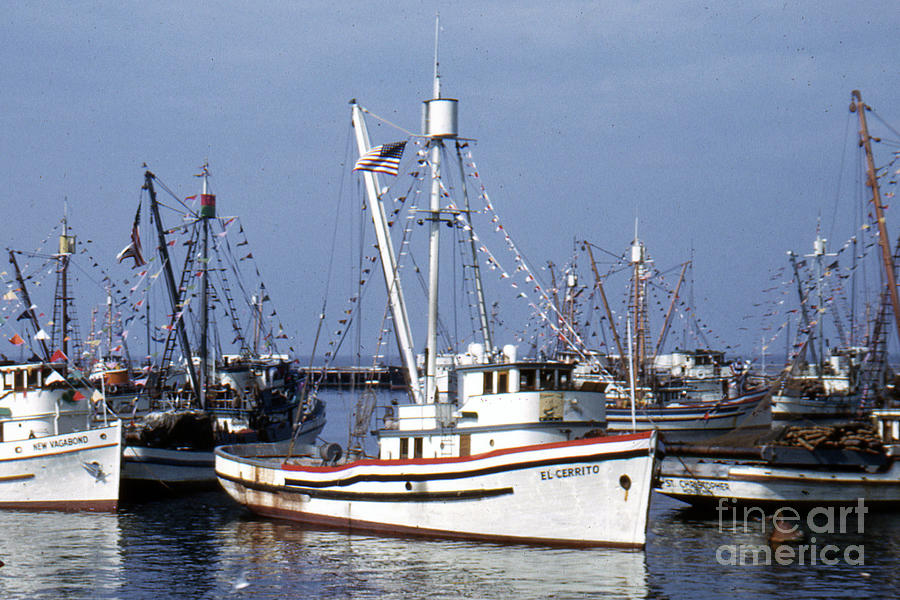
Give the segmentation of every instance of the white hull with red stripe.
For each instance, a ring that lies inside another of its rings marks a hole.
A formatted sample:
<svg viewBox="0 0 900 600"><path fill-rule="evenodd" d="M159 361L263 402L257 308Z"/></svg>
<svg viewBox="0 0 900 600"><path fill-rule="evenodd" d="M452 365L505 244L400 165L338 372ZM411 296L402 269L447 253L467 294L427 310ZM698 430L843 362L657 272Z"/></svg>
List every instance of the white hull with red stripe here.
<svg viewBox="0 0 900 600"><path fill-rule="evenodd" d="M338 466L315 466L310 459L285 459L286 444L266 444L223 447L216 450L216 471L222 485L232 497L258 514L353 530L496 541L639 548L645 545L650 492L653 479L656 433L648 432L639 434L577 440L503 449L465 457L416 459L362 460Z"/></svg>

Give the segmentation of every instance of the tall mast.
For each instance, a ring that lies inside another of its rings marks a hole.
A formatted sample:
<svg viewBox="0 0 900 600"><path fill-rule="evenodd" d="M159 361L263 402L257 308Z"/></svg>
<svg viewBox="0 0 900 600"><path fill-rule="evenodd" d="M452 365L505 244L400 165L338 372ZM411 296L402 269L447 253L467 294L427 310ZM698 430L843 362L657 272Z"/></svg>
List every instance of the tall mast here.
<svg viewBox="0 0 900 600"><path fill-rule="evenodd" d="M437 400L436 372L438 351L437 344L437 311L439 288L438 282L439 268L439 245L441 217L441 159L444 139L455 139L457 135L457 127L458 101L454 99L445 99L441 97L441 85L437 46L440 19L436 18L435 29L435 48L433 98L423 102L423 135L428 138L431 175L431 189L429 211L430 215L428 301L428 318L425 363L426 398L429 403Z"/></svg>
<svg viewBox="0 0 900 600"><path fill-rule="evenodd" d="M795 281L796 281L801 312L802 322L799 332L809 328L811 323L809 315L807 311L807 303L799 270L799 266L796 260L797 256L793 251L788 251L787 254L791 263ZM802 348L801 352L805 353L808 349L812 357L812 361L818 364L814 344L805 344ZM788 356L790 356L790 342L788 339ZM788 330L788 338L790 338Z"/></svg>
<svg viewBox="0 0 900 600"><path fill-rule="evenodd" d="M625 365L626 355L623 349L620 337L619 337L611 311L602 283L598 269L595 261L590 243L585 241L589 256L593 273L595 278L595 284L600 294L602 300L613 337L616 344L622 367L622 374L626 372Z"/></svg>
<svg viewBox="0 0 900 600"><path fill-rule="evenodd" d="M410 395L415 402L423 404L424 398L417 370L411 331L401 284L398 274L397 262L389 232L389 227L381 197L381 187L377 173L370 171L361 171L364 180L386 287L394 325L395 334L407 377ZM354 99L351 103L352 109L352 120L355 131L359 155L363 157L371 148L369 137L362 110Z"/></svg>
<svg viewBox="0 0 900 600"><path fill-rule="evenodd" d="M824 344L824 297L823 293L824 279L824 270L823 259L827 256L836 256L836 254L830 254L826 253L826 245L827 241L817 230L817 236L814 242L813 254L806 255L807 258L813 258L815 266L817 312L816 317L815 336L818 349L817 373L820 378L823 374L824 370L825 351Z"/></svg>
<svg viewBox="0 0 900 600"><path fill-rule="evenodd" d="M645 350L644 346L646 333L644 320L642 280L645 260L645 252L643 244L639 241L637 229L638 225L636 219L634 240L631 247L631 261L633 265L633 296L634 300L633 315L636 351L633 353L632 360L637 377L640 379L642 373Z"/></svg>
<svg viewBox="0 0 900 600"><path fill-rule="evenodd" d="M865 114L867 107L861 99L861 94L859 90L853 90L852 94L853 100L850 106L850 111L858 113L860 128L860 142L865 151L867 164L867 184L872 190L872 201L874 205L879 233L879 242L881 250L886 281L893 309L895 327L900 340L900 297L898 293L893 258L888 237L878 181L871 145L871 137L868 130Z"/></svg>
<svg viewBox="0 0 900 600"><path fill-rule="evenodd" d="M67 273L70 256L74 250L75 238L68 235L67 216L67 204L66 204L63 221L63 230L59 240L59 253L57 257L58 263L58 275L61 285L61 342L60 346L63 353L67 356L69 352L68 345L68 337L69 321L68 306L69 302L68 293L68 282Z"/></svg>
<svg viewBox="0 0 900 600"><path fill-rule="evenodd" d="M201 196L200 216L202 231L201 284L201 302L200 313L201 319L200 346L199 350L200 356L200 377L199 396L201 408L206 406L206 391L208 384L208 328L209 316L208 312L209 306L208 266L209 258L208 246L209 240L209 219L214 218L216 214L215 207L215 195L209 193L208 179L209 177L208 164L204 164L198 177L202 177L203 182Z"/></svg>
<svg viewBox="0 0 900 600"><path fill-rule="evenodd" d="M163 270L165 277L170 304L174 316L184 309L175 282L164 231L160 216L153 180L155 176L151 171L145 171L145 187L149 192L151 214L156 224L158 239L158 249L163 265ZM190 380L198 405L202 408L197 375L193 362L193 358L183 318L175 318L175 324L182 352L185 358Z"/></svg>

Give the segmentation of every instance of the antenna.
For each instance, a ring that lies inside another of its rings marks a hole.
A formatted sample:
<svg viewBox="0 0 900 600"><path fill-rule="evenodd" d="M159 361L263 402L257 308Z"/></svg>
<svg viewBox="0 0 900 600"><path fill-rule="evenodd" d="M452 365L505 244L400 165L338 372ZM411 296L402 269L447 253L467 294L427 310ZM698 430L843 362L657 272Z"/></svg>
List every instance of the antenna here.
<svg viewBox="0 0 900 600"><path fill-rule="evenodd" d="M436 13L435 26L434 62L434 81L433 94L436 99L441 97L438 53L439 43L439 13Z"/></svg>

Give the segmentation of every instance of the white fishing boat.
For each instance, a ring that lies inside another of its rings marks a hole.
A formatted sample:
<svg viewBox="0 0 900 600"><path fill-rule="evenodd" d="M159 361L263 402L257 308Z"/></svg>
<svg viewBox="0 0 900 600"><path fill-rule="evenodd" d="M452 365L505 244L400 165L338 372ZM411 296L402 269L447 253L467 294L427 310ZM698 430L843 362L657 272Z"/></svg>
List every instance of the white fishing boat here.
<svg viewBox="0 0 900 600"><path fill-rule="evenodd" d="M827 240L818 234L813 245L813 253L804 257L813 261L815 287L800 296L801 329L808 331L808 340L781 383L773 392L771 400L773 420L780 425L801 422L839 422L857 417L867 402L871 403L884 386L886 362L883 352L874 352L875 348L885 342L872 339L873 347L851 345L828 348L825 343L826 294L831 293L826 284L825 272L831 272L837 265L837 260L827 269L824 260L837 256L826 252ZM796 254L789 252L795 280L802 291L801 276ZM806 306L811 302L820 316L810 316ZM873 328L879 338L884 335L883 327ZM842 327L838 327L837 336L843 338L845 334Z"/></svg>
<svg viewBox="0 0 900 600"><path fill-rule="evenodd" d="M496 350L487 329L487 318L481 319L484 344L470 344L466 352L449 356L436 345L439 229L453 212L440 204L447 188L441 181L442 148L457 139L457 100L442 98L436 62L434 98L425 102L424 124L427 147L418 153L431 167L427 341L420 371L413 350L412 337L377 172L388 172L399 163L398 145L371 148L361 106L351 103L360 158L356 168L363 172L391 314L409 389L409 402L391 407L377 432L378 458L340 459L339 446L325 446L318 457L289 444L229 446L216 449L216 470L223 487L236 500L258 514L353 530L512 542L639 548L645 545L650 492L655 466L656 432L609 437L604 435L606 398L602 391L575 389L571 363L519 360L512 345ZM371 410L360 420L365 431Z"/></svg>
<svg viewBox="0 0 900 600"><path fill-rule="evenodd" d="M885 390L886 320L889 305L894 304L895 325L900 333L900 306L894 273L893 254L888 240L877 175L865 115L866 108L858 91L854 91L851 111L857 112L860 120L860 147L864 149L875 222L864 229L878 229L884 277L880 309L864 347L845 346L850 350L834 352L826 362L821 320L826 308L822 279L825 239L817 238L813 255L817 265L815 319L802 308L806 339L779 380L773 386L773 400L793 409L782 413L787 418L803 416L805 423L781 429L764 441L749 444L673 445L662 463L658 491L693 504L724 503L730 502L755 505L772 504L810 507L832 505L894 506L900 504L900 413L892 394ZM868 402L874 402L880 390L884 408L863 410L860 401L868 394ZM856 416L856 421L821 425L821 417L844 420ZM790 386L803 391L787 395L782 391ZM801 281L795 262L795 281ZM793 412L804 407L807 413Z"/></svg>
<svg viewBox="0 0 900 600"><path fill-rule="evenodd" d="M118 505L121 458L121 421L111 416L105 419L95 413L91 399L93 390L77 380L68 378L66 363L36 363L0 366L0 508L114 511Z"/></svg>
<svg viewBox="0 0 900 600"><path fill-rule="evenodd" d="M856 194L863 199L870 221L857 230L837 252L827 252L827 239L817 233L812 253L801 258L788 251L799 296L800 336L807 339L796 344L801 350L795 354L789 375L781 388L774 391L772 399L773 419L783 424L791 422L838 422L859 417L873 408L895 400L892 381L894 377L888 359L888 343L891 315L895 331L900 337L900 298L896 278L896 255L891 245L880 187L884 176L888 185L896 186L896 178L876 161L872 142L881 140L870 134L866 114L871 109L863 102L859 90L854 90L851 95L850 111L859 117L858 142L860 164L866 165L865 188ZM869 248L878 249L876 272L882 281L874 288L879 291L865 303L865 318L858 316L854 307L857 301L855 290L866 285L865 278L859 274ZM812 261L813 272L805 285L800 267ZM841 266L841 253L851 254L850 265ZM850 311L841 305L846 299L847 287L850 292ZM829 334L824 327L832 319L835 327ZM890 190L885 197L890 198L896 194ZM855 215L861 209L854 207Z"/></svg>
<svg viewBox="0 0 900 600"><path fill-rule="evenodd" d="M28 351L40 353L43 357L21 362L5 361L0 364L0 508L114 511L117 507L119 496L122 428L121 421L108 412L103 396L95 391L81 373L68 363L71 299L66 292L68 260L75 250L75 237L70 235L65 218L58 253L50 258L57 263L58 290L63 292L55 298L54 322L59 324L50 336L41 328L36 307L31 299L13 250L8 255L16 276L16 287L4 295L4 300L19 302L25 308L19 318L32 327L34 335L24 338L16 333L9 341L21 348L34 345Z"/></svg>
<svg viewBox="0 0 900 600"><path fill-rule="evenodd" d="M734 398L723 396L719 401L693 400L689 397L659 406L642 405L634 411L634 422L631 409L620 406L607 409L608 431L618 432L654 430L659 432L665 442L684 442L704 440L728 434L737 430L748 432L752 430L763 431L770 429L772 419L770 406L767 398L768 390L762 389Z"/></svg>
<svg viewBox="0 0 900 600"><path fill-rule="evenodd" d="M886 507L900 505L900 447L897 443L897 433L900 428L900 410L874 412L875 425L884 443L859 444L861 440L872 437L848 425L810 428L810 434L822 437L821 430L851 429L842 442L807 447L774 443L745 448L727 447L675 446L663 461L657 490L662 494L696 505L731 503L750 505L781 505L803 507L838 505L856 505L861 499L867 507Z"/></svg>
<svg viewBox="0 0 900 600"><path fill-rule="evenodd" d="M651 431L628 435L593 437L604 427L604 394L576 391L571 386L571 366L558 363L516 362L507 348L507 363L467 354L452 371L459 393L437 403L400 405L378 433L380 458L333 463L338 452L329 446L317 456L288 454L288 444L224 446L216 449L216 470L221 484L234 499L258 514L351 530L513 542L639 548L645 546L649 496L653 481L656 433Z"/></svg>
<svg viewBox="0 0 900 600"><path fill-rule="evenodd" d="M575 371L576 384L604 390L608 399L607 418L609 432L658 431L664 442L691 442L713 438L735 431L765 431L770 428L772 419L767 387L749 386L746 365L726 363L724 353L708 350L660 352L668 333L686 271L690 263L684 263L655 344L650 341L647 287L653 273L650 259L635 227L635 235L627 254L632 275L629 287L629 310L626 316L627 344L623 342L617 330L589 242L582 243L588 251L598 290L606 311L606 322L615 341L618 353L603 357L594 352L588 361L581 361ZM570 286L578 280L568 278L565 296L568 300L580 294ZM574 309L568 307L563 313L574 314Z"/></svg>

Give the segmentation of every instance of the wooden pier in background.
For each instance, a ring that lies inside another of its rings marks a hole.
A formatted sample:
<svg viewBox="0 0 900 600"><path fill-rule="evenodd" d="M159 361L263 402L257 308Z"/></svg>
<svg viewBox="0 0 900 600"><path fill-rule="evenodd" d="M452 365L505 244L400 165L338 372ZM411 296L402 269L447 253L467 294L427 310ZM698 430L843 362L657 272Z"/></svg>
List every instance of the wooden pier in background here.
<svg viewBox="0 0 900 600"><path fill-rule="evenodd" d="M319 383L319 387L346 389L371 385L398 390L405 389L407 387L402 367L396 366L363 367L359 366L330 366L326 368L313 366L314 367L302 367L298 370L310 380L314 381L324 374L324 379Z"/></svg>

